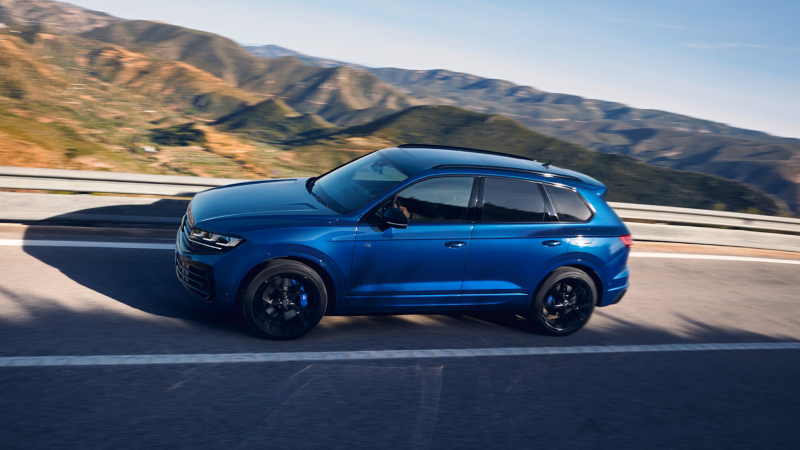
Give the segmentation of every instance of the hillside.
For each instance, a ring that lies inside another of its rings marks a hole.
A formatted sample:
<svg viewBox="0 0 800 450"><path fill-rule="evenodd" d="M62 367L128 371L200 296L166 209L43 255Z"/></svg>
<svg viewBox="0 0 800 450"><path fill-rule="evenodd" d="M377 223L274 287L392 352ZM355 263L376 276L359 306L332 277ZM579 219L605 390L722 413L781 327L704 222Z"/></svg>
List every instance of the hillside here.
<svg viewBox="0 0 800 450"><path fill-rule="evenodd" d="M4 23L9 26L41 25L54 32L65 34L76 34L100 27L106 26L121 19L114 17L102 12L88 10L74 5L46 0L0 0L0 23Z"/></svg>
<svg viewBox="0 0 800 450"><path fill-rule="evenodd" d="M109 45L83 39L79 37L34 33L29 42L19 34L0 32L0 157L4 165L147 173L247 178L301 175L318 172L311 164L314 160L280 151L271 146L217 130L204 124L213 120L196 117L201 112L191 105L192 100L227 92L259 100L257 95L235 90L219 79L184 63L153 59ZM194 122L194 128L202 132L203 140L158 143L152 130ZM145 146L157 147L155 152L144 152Z"/></svg>
<svg viewBox="0 0 800 450"><path fill-rule="evenodd" d="M228 132L247 134L257 139L269 142L279 142L306 132L333 127L333 125L318 116L299 113L279 99L270 99L237 111L222 117L213 124L217 129Z"/></svg>
<svg viewBox="0 0 800 450"><path fill-rule="evenodd" d="M606 184L609 189L609 200L614 201L709 209L724 209L738 211L757 209L765 213L778 214L781 208L772 198L757 190L740 183L704 174L672 170L648 165L625 156L595 152L532 131L512 120L498 115L488 115L447 106L419 106L383 118L368 124L346 128L323 135L301 138L293 144L300 148L356 148L364 146L378 147L403 143L423 143L461 146L499 151L534 158L540 161L550 161L558 166L579 171L591 176Z"/></svg>
<svg viewBox="0 0 800 450"><path fill-rule="evenodd" d="M444 70L409 70L393 68L369 69L383 80L422 104L457 106L478 112L504 115L537 132L601 152L623 154L660 167L698 171L748 183L782 199L795 211L800 211L800 141L663 111L638 109L619 103L589 99L567 94L551 93L501 80L483 78L478 76ZM289 54L309 64L325 67L354 66L343 62L308 56L278 46L249 46L250 53L266 57Z"/></svg>
<svg viewBox="0 0 800 450"><path fill-rule="evenodd" d="M32 22L0 30L0 157L9 165L219 176L261 177L319 173L368 151L401 142L428 142L486 148L528 155L588 173L608 184L616 200L707 208L775 212L780 209L773 200L743 185L697 174L667 171L637 163L631 158L603 153L622 153L660 165L717 173L760 186L796 206L798 164L794 141L659 111L636 110L619 104L548 93L502 81L443 71L403 71L399 69L375 69L375 73L407 90L408 96L363 68L303 57L258 58L228 39L217 35L149 21L119 21L79 35L55 35L43 24ZM474 112L445 107L414 108L424 102L463 104ZM555 139L551 136L586 143L598 153ZM286 50L278 47L261 50L278 54ZM499 116L477 113L499 109ZM29 5L59 4L36 0Z"/></svg>
<svg viewBox="0 0 800 450"><path fill-rule="evenodd" d="M213 119L262 100L260 96L230 86L222 80L211 74L186 63L152 57L148 55L132 52L118 46L90 41L86 41L83 49L76 57L79 65L92 75L103 81L149 97L157 97L163 102L188 113L195 114L209 119Z"/></svg>
<svg viewBox="0 0 800 450"><path fill-rule="evenodd" d="M85 38L117 45L132 51L160 58L184 62L220 78L233 87L265 96L279 98L300 112L319 115L338 125L347 125L366 122L416 104L413 100L400 93L368 71L346 67L327 68L308 65L293 57L266 59L253 56L232 40L213 34L162 23L143 21L126 21L117 23L82 34Z"/></svg>

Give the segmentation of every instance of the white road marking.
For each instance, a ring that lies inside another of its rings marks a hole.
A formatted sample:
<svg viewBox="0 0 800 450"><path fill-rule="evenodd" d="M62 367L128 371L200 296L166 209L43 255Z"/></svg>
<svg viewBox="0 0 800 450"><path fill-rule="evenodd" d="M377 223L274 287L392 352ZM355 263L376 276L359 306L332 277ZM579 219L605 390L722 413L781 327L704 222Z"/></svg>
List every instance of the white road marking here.
<svg viewBox="0 0 800 450"><path fill-rule="evenodd" d="M744 262L755 262L772 263L785 264L800 265L800 260L790 260L767 258L762 258L746 257L722 255L689 254L671 253L631 252L630 257L649 258L665 258L688 259L711 260L739 261Z"/></svg>
<svg viewBox="0 0 800 450"><path fill-rule="evenodd" d="M86 241L48 240L1 239L0 240L0 246L12 246L21 247L25 246L60 247L107 248L134 249L175 250L175 244L140 243L118 242Z"/></svg>
<svg viewBox="0 0 800 450"><path fill-rule="evenodd" d="M129 365L215 364L231 363L288 362L358 360L452 358L499 356L534 356L580 354L641 353L689 351L772 350L800 350L800 342L772 342L770 343L713 343L650 345L550 347L510 348L443 349L413 350L353 351L309 352L209 354L124 355L63 356L0 357L0 367L84 366Z"/></svg>

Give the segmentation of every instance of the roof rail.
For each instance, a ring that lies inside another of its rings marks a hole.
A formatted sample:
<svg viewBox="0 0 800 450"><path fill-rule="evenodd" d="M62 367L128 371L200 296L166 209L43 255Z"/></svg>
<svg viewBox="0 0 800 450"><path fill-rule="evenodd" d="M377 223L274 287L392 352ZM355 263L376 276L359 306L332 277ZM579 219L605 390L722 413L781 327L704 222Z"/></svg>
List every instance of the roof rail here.
<svg viewBox="0 0 800 450"><path fill-rule="evenodd" d="M524 173L533 174L550 178L556 178L567 179L575 181L584 182L580 178L569 175L555 173L547 171L539 171L527 169L498 166L484 165L458 164L444 164L432 167L432 169L482 169L493 170L510 171Z"/></svg>
<svg viewBox="0 0 800 450"><path fill-rule="evenodd" d="M462 147L427 144L403 144L396 147L399 148L424 148L435 149L454 150L499 156L503 156L512 158L525 160L534 162L538 162L532 158L511 154L486 150Z"/></svg>

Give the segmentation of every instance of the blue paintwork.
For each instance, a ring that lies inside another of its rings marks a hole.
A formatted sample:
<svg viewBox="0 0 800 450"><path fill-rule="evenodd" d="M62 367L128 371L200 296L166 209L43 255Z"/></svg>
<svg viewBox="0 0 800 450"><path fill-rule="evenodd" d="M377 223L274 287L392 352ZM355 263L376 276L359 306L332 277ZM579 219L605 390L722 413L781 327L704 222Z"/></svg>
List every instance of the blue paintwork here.
<svg viewBox="0 0 800 450"><path fill-rule="evenodd" d="M335 293L335 314L398 313L468 310L502 310L522 313L528 305L538 285L554 270L565 265L578 266L593 273L599 281L600 307L612 304L628 287L627 259L629 251L618 237L630 233L604 199L606 188L594 179L575 172L520 159L450 150L392 148L380 151L412 174L409 178L353 211L343 215L323 206L306 188L306 178L241 183L208 190L195 196L188 209L195 226L216 233L238 236L247 240L230 252L218 254L195 254L181 247L179 238L176 250L179 258L208 264L213 272L215 290L213 304L230 311L249 273L274 258L290 258L308 261L323 271L332 282ZM430 223L411 223L407 229L380 230L360 219L390 196L419 180L443 175L480 176L500 176L565 185L576 189L596 213L587 223L562 223L502 224L477 221ZM477 165L485 167L438 169L431 168L442 164ZM487 167L492 165L537 171L543 174L517 172ZM543 241L560 241L558 246L544 246ZM559 178L551 174L569 175L577 180Z"/></svg>
<svg viewBox="0 0 800 450"><path fill-rule="evenodd" d="M420 306L432 308L456 309L459 304L459 294L463 280L465 264L469 250L470 235L473 227L471 222L438 224L428 223L414 224L405 229L387 228L384 232L361 221L357 231L351 274L350 306L369 312L413 310ZM444 245L452 242L465 244L459 247Z"/></svg>

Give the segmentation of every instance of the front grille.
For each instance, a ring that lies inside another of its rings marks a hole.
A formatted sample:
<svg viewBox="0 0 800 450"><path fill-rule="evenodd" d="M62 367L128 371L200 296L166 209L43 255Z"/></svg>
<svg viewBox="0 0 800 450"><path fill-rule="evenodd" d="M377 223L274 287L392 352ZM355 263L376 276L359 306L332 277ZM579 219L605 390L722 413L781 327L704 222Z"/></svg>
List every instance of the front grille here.
<svg viewBox="0 0 800 450"><path fill-rule="evenodd" d="M181 242L181 246L185 251L189 253L202 254L207 254L211 253L208 248L202 247L193 243L190 239L192 229L186 216L184 216L181 224L180 237Z"/></svg>
<svg viewBox="0 0 800 450"><path fill-rule="evenodd" d="M175 262L176 268L176 273L178 278L189 292L205 300L209 301L213 300L214 292L214 284L213 273L210 266L193 261L182 261L176 253L176 258Z"/></svg>

